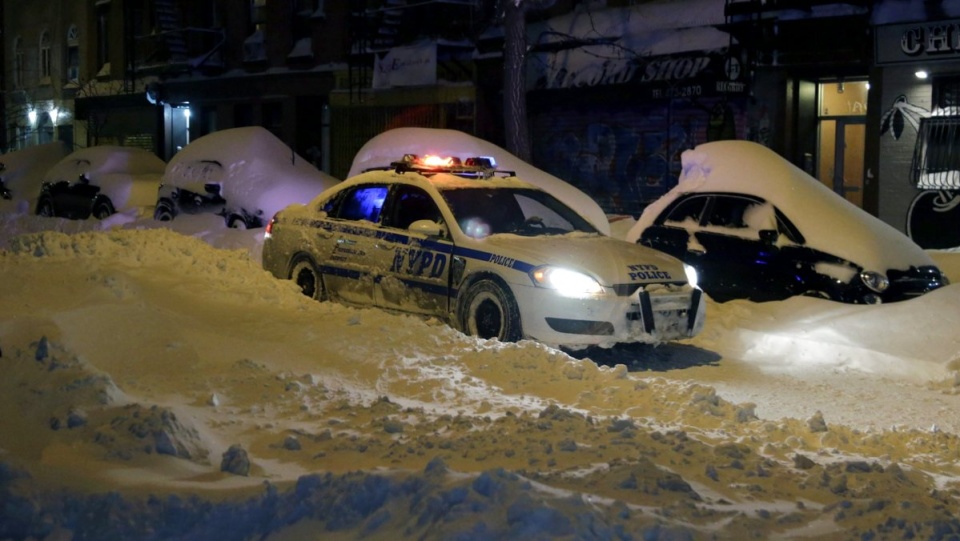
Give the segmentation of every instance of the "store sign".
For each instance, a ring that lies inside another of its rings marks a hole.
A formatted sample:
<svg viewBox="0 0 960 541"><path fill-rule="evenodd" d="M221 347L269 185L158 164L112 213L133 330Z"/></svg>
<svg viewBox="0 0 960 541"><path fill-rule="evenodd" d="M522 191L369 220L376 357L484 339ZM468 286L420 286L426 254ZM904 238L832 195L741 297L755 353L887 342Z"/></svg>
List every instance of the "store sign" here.
<svg viewBox="0 0 960 541"><path fill-rule="evenodd" d="M875 35L875 58L878 65L949 60L960 60L960 20L948 20L950 21L922 22L906 24L878 26Z"/></svg>
<svg viewBox="0 0 960 541"><path fill-rule="evenodd" d="M540 62L531 62L537 72L533 74L533 87L539 89L565 89L627 84L638 85L652 98L663 98L709 96L730 93L746 93L747 87L741 62L736 54L728 54L724 51L709 51L635 59L606 59L600 62L595 55L577 59L577 50L543 54Z"/></svg>
<svg viewBox="0 0 960 541"><path fill-rule="evenodd" d="M404 86L436 85L437 61L436 43L430 42L418 45L392 48L384 56L376 55L373 75L372 88L380 89Z"/></svg>

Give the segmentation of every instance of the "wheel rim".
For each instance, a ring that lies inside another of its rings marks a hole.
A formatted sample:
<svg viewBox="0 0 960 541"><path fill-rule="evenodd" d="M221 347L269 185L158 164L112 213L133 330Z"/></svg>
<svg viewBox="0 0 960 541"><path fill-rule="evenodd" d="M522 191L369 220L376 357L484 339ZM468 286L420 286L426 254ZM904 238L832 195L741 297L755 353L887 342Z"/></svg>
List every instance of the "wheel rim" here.
<svg viewBox="0 0 960 541"><path fill-rule="evenodd" d="M498 301L491 295L487 293L476 296L471 305L470 332L483 339L500 338L503 330L503 312Z"/></svg>

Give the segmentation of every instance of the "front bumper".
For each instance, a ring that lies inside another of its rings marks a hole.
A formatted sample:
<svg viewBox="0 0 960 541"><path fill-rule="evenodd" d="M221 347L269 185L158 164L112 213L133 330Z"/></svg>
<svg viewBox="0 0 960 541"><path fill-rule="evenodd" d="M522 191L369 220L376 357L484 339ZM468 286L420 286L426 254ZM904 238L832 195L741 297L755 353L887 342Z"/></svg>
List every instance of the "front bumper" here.
<svg viewBox="0 0 960 541"><path fill-rule="evenodd" d="M521 314L521 321L525 335L547 344L560 345L602 345L633 342L656 343L693 337L703 329L705 314L705 297L700 290L686 285L648 284L627 295L617 295L611 288L602 296L586 298L571 298L560 296L553 290L531 286L514 287Z"/></svg>

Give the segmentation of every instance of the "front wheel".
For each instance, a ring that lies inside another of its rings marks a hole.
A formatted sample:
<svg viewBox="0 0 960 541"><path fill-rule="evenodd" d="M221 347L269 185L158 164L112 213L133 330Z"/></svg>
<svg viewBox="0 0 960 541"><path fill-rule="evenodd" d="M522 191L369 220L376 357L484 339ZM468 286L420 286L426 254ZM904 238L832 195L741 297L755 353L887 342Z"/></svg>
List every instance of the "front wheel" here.
<svg viewBox="0 0 960 541"><path fill-rule="evenodd" d="M459 321L461 330L466 334L485 339L495 338L503 342L513 342L522 338L522 332L519 311L517 304L511 293L495 281L488 279L482 279L469 287L462 298L459 307Z"/></svg>
<svg viewBox="0 0 960 541"><path fill-rule="evenodd" d="M96 219L103 220L115 213L115 209L109 200L102 199L97 201L93 207L92 214Z"/></svg>
<svg viewBox="0 0 960 541"><path fill-rule="evenodd" d="M301 257L292 265L289 278L295 282L304 295L318 301L326 300L326 294L323 282L322 276L316 266L309 258Z"/></svg>
<svg viewBox="0 0 960 541"><path fill-rule="evenodd" d="M54 210L52 202L49 198L45 197L38 202L36 210L36 214L43 217L54 217Z"/></svg>
<svg viewBox="0 0 960 541"><path fill-rule="evenodd" d="M246 220L241 216L236 214L232 214L227 219L227 224L228 228L235 229L247 229L248 227Z"/></svg>
<svg viewBox="0 0 960 541"><path fill-rule="evenodd" d="M156 205L154 213L154 219L158 221L173 221L175 214L174 207L172 201L165 199L161 199Z"/></svg>

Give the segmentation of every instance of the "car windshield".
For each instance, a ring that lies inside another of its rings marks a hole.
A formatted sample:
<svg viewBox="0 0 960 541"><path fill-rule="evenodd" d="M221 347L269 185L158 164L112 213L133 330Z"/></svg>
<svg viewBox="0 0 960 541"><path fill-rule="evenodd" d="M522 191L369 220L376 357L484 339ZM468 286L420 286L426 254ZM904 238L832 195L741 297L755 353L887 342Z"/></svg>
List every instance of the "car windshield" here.
<svg viewBox="0 0 960 541"><path fill-rule="evenodd" d="M468 236L480 238L499 233L511 233L525 236L558 235L573 232L598 233L593 226L573 210L546 192L530 188L479 187L475 188L452 188L440 190L462 231Z"/></svg>

